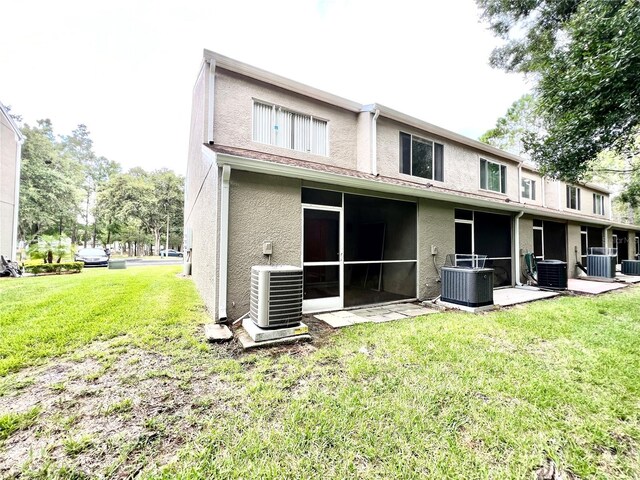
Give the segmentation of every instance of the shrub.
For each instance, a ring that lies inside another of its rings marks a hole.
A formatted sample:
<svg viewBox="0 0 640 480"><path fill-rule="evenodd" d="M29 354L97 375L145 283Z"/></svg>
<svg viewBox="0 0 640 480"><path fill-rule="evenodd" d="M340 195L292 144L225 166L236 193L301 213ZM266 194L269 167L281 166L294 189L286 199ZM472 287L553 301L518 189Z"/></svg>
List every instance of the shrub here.
<svg viewBox="0 0 640 480"><path fill-rule="evenodd" d="M25 271L36 275L43 273L53 273L57 274L66 273L80 273L84 265L84 262L68 262L66 263L56 263L34 264L25 266Z"/></svg>

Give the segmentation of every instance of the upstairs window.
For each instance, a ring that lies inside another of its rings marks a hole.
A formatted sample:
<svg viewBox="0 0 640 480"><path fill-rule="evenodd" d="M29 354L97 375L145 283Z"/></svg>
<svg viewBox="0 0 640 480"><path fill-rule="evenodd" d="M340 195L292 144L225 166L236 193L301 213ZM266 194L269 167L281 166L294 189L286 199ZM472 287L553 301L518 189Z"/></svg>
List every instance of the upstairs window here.
<svg viewBox="0 0 640 480"><path fill-rule="evenodd" d="M580 188L573 186L566 186L566 204L568 209L579 210L581 209L580 194Z"/></svg>
<svg viewBox="0 0 640 480"><path fill-rule="evenodd" d="M594 193L593 196L593 213L599 215L604 215L605 213L604 200L604 196L603 195Z"/></svg>
<svg viewBox="0 0 640 480"><path fill-rule="evenodd" d="M481 158L480 161L480 189L488 190L500 193L506 193L506 166Z"/></svg>
<svg viewBox="0 0 640 480"><path fill-rule="evenodd" d="M444 146L436 142L401 132L400 135L400 172L406 174L432 180L443 181L443 162Z"/></svg>
<svg viewBox="0 0 640 480"><path fill-rule="evenodd" d="M327 156L328 126L327 121L315 118L311 116L293 112L278 106L254 101L253 112L253 141L261 143L319 155Z"/></svg>
<svg viewBox="0 0 640 480"><path fill-rule="evenodd" d="M526 178L523 178L521 184L521 192L522 198L533 200L537 199L536 198L536 184L535 180L530 179Z"/></svg>

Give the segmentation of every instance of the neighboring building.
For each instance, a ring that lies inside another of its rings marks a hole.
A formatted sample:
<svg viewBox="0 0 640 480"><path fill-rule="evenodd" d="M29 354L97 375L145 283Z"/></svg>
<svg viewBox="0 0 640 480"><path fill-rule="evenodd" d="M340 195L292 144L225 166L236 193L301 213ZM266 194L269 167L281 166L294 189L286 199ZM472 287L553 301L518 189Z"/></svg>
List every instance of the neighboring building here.
<svg viewBox="0 0 640 480"><path fill-rule="evenodd" d="M637 254L637 226L612 223L609 191L593 185L572 185L546 179L514 155L377 104L361 105L206 50L194 90L185 197L185 238L192 255L192 276L212 315L218 320L239 318L249 310L250 266L270 263L303 266L305 283L303 308L306 312L380 303L399 299L434 298L440 294L439 271L447 254L477 253L489 256L487 264L495 269L494 286L508 286L525 281L522 264L524 252L535 252L537 257L567 260L571 277L577 275L575 265L590 247L619 245L621 259ZM273 255L263 255L263 243L271 242Z"/></svg>
<svg viewBox="0 0 640 480"><path fill-rule="evenodd" d="M9 114L8 110L0 102L0 252L5 258L14 260L16 258L17 244L18 214L19 202L21 146L23 142L23 137L19 129Z"/></svg>

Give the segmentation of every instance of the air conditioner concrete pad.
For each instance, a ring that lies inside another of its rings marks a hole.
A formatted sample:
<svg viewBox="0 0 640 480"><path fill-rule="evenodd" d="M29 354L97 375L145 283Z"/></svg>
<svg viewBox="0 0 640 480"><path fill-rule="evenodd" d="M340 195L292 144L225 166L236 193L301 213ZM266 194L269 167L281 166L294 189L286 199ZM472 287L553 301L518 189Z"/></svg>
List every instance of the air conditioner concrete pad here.
<svg viewBox="0 0 640 480"><path fill-rule="evenodd" d="M493 310L497 308L495 304L478 307L473 307L456 304L439 300L435 304L448 308L461 310L473 313L480 313Z"/></svg>
<svg viewBox="0 0 640 480"><path fill-rule="evenodd" d="M214 323L210 323L205 325L205 334L207 341L220 342L228 341L233 338L233 334L229 328L226 325Z"/></svg>
<svg viewBox="0 0 640 480"><path fill-rule="evenodd" d="M251 319L247 318L242 321L243 328L238 330L237 337L244 349L254 348L258 347L291 343L302 341L310 341L311 337L308 333L308 326L302 322L297 326L274 329L263 329L258 327Z"/></svg>

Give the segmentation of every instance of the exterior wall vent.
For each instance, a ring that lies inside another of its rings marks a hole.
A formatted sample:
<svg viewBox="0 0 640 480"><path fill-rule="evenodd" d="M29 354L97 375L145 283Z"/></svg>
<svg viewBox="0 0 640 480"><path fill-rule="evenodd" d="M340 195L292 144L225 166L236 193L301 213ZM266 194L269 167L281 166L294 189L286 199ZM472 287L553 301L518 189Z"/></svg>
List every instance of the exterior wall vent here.
<svg viewBox="0 0 640 480"><path fill-rule="evenodd" d="M592 247L587 257L587 271L589 276L605 278L615 278L617 258L617 249L612 248Z"/></svg>
<svg viewBox="0 0 640 480"><path fill-rule="evenodd" d="M251 273L250 318L260 328L276 328L292 326L300 323L302 315L303 273L302 267L286 266L266 265L268 266L252 266Z"/></svg>
<svg viewBox="0 0 640 480"><path fill-rule="evenodd" d="M537 263L537 282L539 287L554 289L566 289L568 286L568 282L567 263L559 260L542 260Z"/></svg>

